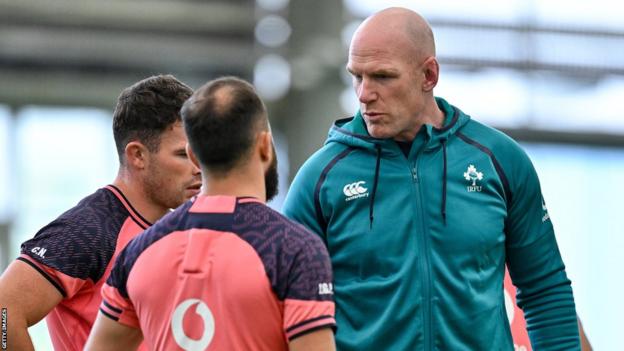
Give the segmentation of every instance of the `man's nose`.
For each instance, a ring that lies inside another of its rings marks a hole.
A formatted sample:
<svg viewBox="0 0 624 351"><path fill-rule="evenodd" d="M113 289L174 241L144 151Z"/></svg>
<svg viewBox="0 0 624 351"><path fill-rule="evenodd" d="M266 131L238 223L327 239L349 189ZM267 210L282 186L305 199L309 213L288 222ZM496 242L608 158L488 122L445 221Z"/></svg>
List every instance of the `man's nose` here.
<svg viewBox="0 0 624 351"><path fill-rule="evenodd" d="M192 174L195 176L199 176L201 173L201 169L198 167L194 165L196 164L191 163L192 165Z"/></svg>
<svg viewBox="0 0 624 351"><path fill-rule="evenodd" d="M357 90L357 94L358 100L362 103L368 103L376 99L377 95L375 90L373 84L372 85L369 79L363 78L362 81Z"/></svg>

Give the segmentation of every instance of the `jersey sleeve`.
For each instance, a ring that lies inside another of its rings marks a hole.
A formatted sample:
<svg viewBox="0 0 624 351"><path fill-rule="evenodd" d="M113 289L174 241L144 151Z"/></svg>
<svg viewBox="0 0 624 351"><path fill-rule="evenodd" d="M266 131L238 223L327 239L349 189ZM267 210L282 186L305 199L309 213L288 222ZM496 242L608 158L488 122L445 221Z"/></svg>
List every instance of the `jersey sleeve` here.
<svg viewBox="0 0 624 351"><path fill-rule="evenodd" d="M530 339L534 349L545 350L580 350L579 338L574 300L570 281L567 277L564 264L559 251L552 224L543 199L537 174L528 156L518 147L507 161L511 161L508 173L512 199L508 199L508 216L506 224L506 252L508 268L514 284L517 288L517 302L524 312Z"/></svg>
<svg viewBox="0 0 624 351"><path fill-rule="evenodd" d="M128 277L134 261L134 257L133 244L137 242L134 239L129 245L125 247L116 259L110 274L101 291L102 297L102 302L100 306L100 312L114 320L129 327L140 328L138 317L136 311L127 291L127 285Z"/></svg>
<svg viewBox="0 0 624 351"><path fill-rule="evenodd" d="M284 300L284 331L289 341L312 331L323 328L335 328L335 307L333 299L333 291L331 265L327 251L321 240L316 236L299 226L305 233L301 239L302 243L290 266Z"/></svg>
<svg viewBox="0 0 624 351"><path fill-rule="evenodd" d="M108 284L108 282L102 286L102 302L100 306L100 312L109 318L124 325L135 328L140 328L139 320L133 305L129 298L123 297L117 288Z"/></svg>
<svg viewBox="0 0 624 351"><path fill-rule="evenodd" d="M17 259L29 265L38 272L55 287L64 298L70 298L79 292L86 282L85 280L69 276L56 269L47 266L25 254L21 254Z"/></svg>
<svg viewBox="0 0 624 351"><path fill-rule="evenodd" d="M115 242L109 242L109 238L99 234L103 229L95 225L91 226L87 223L79 225L73 221L58 219L43 228L31 239L21 244L21 254L18 259L32 266L57 288L65 298L70 298L77 294L88 281L95 283L103 276L109 261L114 251Z"/></svg>

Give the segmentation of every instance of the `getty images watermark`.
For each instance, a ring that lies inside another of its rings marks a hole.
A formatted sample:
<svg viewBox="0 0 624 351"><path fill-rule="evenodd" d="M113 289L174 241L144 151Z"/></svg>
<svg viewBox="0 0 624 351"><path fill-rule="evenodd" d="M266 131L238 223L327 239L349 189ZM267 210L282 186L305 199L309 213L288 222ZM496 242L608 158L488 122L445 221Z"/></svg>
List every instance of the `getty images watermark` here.
<svg viewBox="0 0 624 351"><path fill-rule="evenodd" d="M6 351L7 347L7 309L2 307L1 312L1 349Z"/></svg>

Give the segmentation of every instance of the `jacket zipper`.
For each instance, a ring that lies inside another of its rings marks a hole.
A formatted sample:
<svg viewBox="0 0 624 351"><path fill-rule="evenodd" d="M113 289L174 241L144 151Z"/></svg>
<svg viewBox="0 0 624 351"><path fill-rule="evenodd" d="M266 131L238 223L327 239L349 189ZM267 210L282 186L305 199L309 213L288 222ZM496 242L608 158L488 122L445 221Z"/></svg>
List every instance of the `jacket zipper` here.
<svg viewBox="0 0 624 351"><path fill-rule="evenodd" d="M420 178L418 172L418 164L422 148L417 154L412 168L411 169L412 177L415 187L419 203L418 209L421 217L420 222L421 230L419 250L421 259L420 264L423 292L423 326L424 350L431 350L432 328L431 284L431 271L429 242L429 238L426 231L425 218L426 211L424 211L422 195L420 188Z"/></svg>

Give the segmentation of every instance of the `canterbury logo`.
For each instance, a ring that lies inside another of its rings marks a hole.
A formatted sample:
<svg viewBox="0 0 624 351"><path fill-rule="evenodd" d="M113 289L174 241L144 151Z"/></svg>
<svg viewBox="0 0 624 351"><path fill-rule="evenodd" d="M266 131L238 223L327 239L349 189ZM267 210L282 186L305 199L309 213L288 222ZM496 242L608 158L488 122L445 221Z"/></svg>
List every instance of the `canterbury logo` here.
<svg viewBox="0 0 624 351"><path fill-rule="evenodd" d="M346 201L348 201L359 198L368 196L368 189L362 186L366 182L362 181L358 181L353 183L348 184L343 187L343 192L346 197Z"/></svg>

